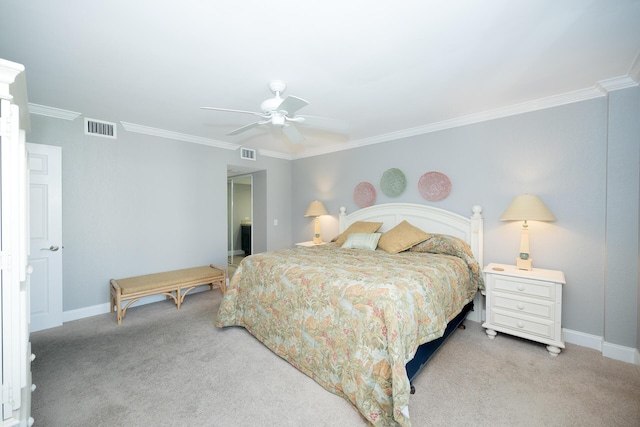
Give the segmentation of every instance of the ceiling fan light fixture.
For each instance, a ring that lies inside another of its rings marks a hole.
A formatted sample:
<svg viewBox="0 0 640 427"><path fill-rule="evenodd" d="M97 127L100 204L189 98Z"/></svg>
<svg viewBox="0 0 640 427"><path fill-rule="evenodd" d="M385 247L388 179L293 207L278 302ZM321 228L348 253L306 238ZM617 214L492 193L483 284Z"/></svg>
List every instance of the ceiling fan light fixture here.
<svg viewBox="0 0 640 427"><path fill-rule="evenodd" d="M285 116L279 113L275 113L272 115L271 122L272 124L276 126L280 126L281 127L285 125Z"/></svg>
<svg viewBox="0 0 640 427"><path fill-rule="evenodd" d="M234 136L262 125L270 124L281 129L283 133L290 142L298 144L303 142L305 138L296 127L293 123L303 123L308 125L312 123L318 123L324 126L328 123L336 122L335 120L312 116L296 116L297 111L307 106L309 102L301 98L294 96L281 97L282 92L286 90L286 84L280 80L272 80L269 85L274 97L266 100L261 103L261 112L249 111L215 107L200 107L209 110L249 114L260 117L262 119L243 126L228 133L227 135Z"/></svg>

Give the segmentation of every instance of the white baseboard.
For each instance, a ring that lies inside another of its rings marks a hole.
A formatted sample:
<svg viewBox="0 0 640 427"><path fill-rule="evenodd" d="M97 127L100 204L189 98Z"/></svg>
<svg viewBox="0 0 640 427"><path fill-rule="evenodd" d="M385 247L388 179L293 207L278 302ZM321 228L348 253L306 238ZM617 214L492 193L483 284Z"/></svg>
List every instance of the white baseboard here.
<svg viewBox="0 0 640 427"><path fill-rule="evenodd" d="M602 355L606 357L625 362L638 364L638 350L633 348L621 346L616 344L608 343L605 342L603 345Z"/></svg>
<svg viewBox="0 0 640 427"><path fill-rule="evenodd" d="M640 367L640 354L639 350L631 347L627 347L607 342L602 337L584 333L567 329L563 329L564 338L566 342L578 345L596 350L602 353L603 356L624 362L634 364Z"/></svg>
<svg viewBox="0 0 640 427"><path fill-rule="evenodd" d="M110 313L110 303L105 303L79 309L66 311L63 312L63 323L103 314ZM167 298L163 295L154 295L152 296L142 298L131 305L130 307L133 307L147 304L161 301ZM204 291L210 289L208 285L204 285L198 287L190 292L190 294Z"/></svg>
<svg viewBox="0 0 640 427"><path fill-rule="evenodd" d="M602 337L568 329L563 328L563 335L566 342L593 349L602 352L603 341Z"/></svg>

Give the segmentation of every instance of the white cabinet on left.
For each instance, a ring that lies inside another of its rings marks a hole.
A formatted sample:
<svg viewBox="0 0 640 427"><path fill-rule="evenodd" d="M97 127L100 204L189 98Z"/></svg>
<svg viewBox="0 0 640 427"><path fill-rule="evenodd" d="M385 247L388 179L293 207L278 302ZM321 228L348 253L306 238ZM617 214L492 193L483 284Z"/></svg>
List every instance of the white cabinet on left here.
<svg viewBox="0 0 640 427"><path fill-rule="evenodd" d="M34 421L31 417L31 394L32 390L31 363L33 357L29 340L30 324L30 309L28 251L28 181L27 154L25 142L25 133L29 126L24 65L0 59L0 264L0 320L2 331L0 342L0 351L2 359L2 380L0 426L31 426Z"/></svg>

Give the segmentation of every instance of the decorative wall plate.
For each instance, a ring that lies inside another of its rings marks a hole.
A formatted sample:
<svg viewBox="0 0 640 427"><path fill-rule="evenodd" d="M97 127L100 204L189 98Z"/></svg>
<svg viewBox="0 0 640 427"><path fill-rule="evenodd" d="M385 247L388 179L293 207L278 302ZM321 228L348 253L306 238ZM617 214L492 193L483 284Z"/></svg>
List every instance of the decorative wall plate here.
<svg viewBox="0 0 640 427"><path fill-rule="evenodd" d="M418 183L418 189L423 198L430 201L439 201L444 199L451 193L451 182L446 175L435 171L429 172L422 175Z"/></svg>
<svg viewBox="0 0 640 427"><path fill-rule="evenodd" d="M363 208L368 207L373 205L376 199L376 191L373 185L368 182L360 182L354 189L353 197L354 201L358 207Z"/></svg>
<svg viewBox="0 0 640 427"><path fill-rule="evenodd" d="M396 197L400 195L404 190L406 186L406 179L404 173L400 170L396 168L391 168L384 172L381 181L381 188L383 193L388 196L392 197Z"/></svg>

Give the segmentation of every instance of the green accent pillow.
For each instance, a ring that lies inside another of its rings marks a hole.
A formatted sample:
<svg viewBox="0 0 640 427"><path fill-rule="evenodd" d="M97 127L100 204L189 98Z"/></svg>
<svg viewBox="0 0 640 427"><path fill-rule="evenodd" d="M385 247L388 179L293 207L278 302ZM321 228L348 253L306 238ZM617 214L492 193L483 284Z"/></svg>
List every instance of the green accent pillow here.
<svg viewBox="0 0 640 427"><path fill-rule="evenodd" d="M378 243L382 233L352 233L348 235L346 242L342 246L342 248L353 249L376 250Z"/></svg>

